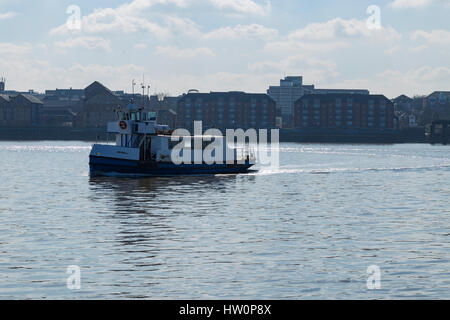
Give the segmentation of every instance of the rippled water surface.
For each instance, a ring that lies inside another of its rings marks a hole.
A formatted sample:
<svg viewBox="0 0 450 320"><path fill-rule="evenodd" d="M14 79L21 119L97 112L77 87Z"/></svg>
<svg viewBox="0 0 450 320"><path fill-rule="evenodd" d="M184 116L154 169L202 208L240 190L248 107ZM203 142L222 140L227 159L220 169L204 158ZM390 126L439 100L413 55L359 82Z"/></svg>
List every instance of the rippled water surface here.
<svg viewBox="0 0 450 320"><path fill-rule="evenodd" d="M0 142L0 299L70 298L79 299L143 298L150 299L318 299L450 298L450 147L422 145L347 145L281 144L280 169L265 169L247 175L133 179L115 178L88 178L88 157L91 144L78 142ZM77 264L81 269L81 290L68 290L66 267ZM367 290L367 267L377 264L381 271L381 290Z"/></svg>

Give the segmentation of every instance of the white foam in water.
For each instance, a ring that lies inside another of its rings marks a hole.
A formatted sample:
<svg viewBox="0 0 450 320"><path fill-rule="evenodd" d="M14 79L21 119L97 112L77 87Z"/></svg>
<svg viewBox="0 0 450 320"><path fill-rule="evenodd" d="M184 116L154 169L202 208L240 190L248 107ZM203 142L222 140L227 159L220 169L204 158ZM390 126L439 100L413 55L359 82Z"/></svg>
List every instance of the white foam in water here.
<svg viewBox="0 0 450 320"><path fill-rule="evenodd" d="M90 150L92 146L63 146L41 145L0 145L0 151L5 151L28 152L33 152L37 151L50 152L78 152Z"/></svg>

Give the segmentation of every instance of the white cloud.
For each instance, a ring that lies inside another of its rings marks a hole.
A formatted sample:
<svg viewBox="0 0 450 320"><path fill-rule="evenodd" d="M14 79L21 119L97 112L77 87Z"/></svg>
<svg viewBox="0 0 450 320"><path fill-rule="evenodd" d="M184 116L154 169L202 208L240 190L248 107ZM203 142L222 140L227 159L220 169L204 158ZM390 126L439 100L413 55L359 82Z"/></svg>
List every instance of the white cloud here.
<svg viewBox="0 0 450 320"><path fill-rule="evenodd" d="M84 65L77 63L71 64L64 66L55 66L53 62L45 60L35 59L18 59L12 58L7 60L0 58L0 69L6 75L8 75L8 86L17 90L23 90L34 89L42 92L46 89L53 88L67 88L71 87L78 88L84 88L96 80L99 81L111 89L116 90L127 88L129 87L130 79L142 77L142 74L147 72L145 67L132 64L128 64L116 66L110 66L95 64Z"/></svg>
<svg viewBox="0 0 450 320"><path fill-rule="evenodd" d="M57 49L64 50L76 48L82 48L90 50L94 50L99 49L107 51L111 50L111 41L100 37L76 37L74 38L69 38L64 41L58 41L54 43L54 44Z"/></svg>
<svg viewBox="0 0 450 320"><path fill-rule="evenodd" d="M257 38L268 40L272 39L278 36L278 30L269 28L258 24L228 26L212 30L208 32L203 32L198 24L188 18L183 18L168 16L165 19L168 28L173 36L179 36L177 35L188 36L200 40L236 39Z"/></svg>
<svg viewBox="0 0 450 320"><path fill-rule="evenodd" d="M11 55L21 55L29 53L32 51L32 46L28 43L20 45L19 44L9 43L0 43L0 54Z"/></svg>
<svg viewBox="0 0 450 320"><path fill-rule="evenodd" d="M282 74L288 72L291 74L301 74L310 81L324 81L325 79L336 78L339 74L337 71L337 65L334 61L327 59L321 59L306 55L298 54L297 55L293 55L283 59L277 60L266 60L266 61L250 63L248 66L249 71L262 74L269 73L275 73Z"/></svg>
<svg viewBox="0 0 450 320"><path fill-rule="evenodd" d="M146 49L148 47L147 44L143 43L138 43L134 45L134 48L137 49Z"/></svg>
<svg viewBox="0 0 450 320"><path fill-rule="evenodd" d="M366 78L352 79L348 77L337 82L324 82L321 86L349 88L354 87L367 88L373 93L385 94L389 99L395 97L401 94L405 94L410 96L418 94L425 95L437 90L449 90L444 86L450 82L450 67L438 67L422 66L424 67L412 68L407 70L389 69L372 75L368 75Z"/></svg>
<svg viewBox="0 0 450 320"><path fill-rule="evenodd" d="M272 39L278 36L278 30L265 27L261 25L257 24L253 24L249 25L238 25L234 27L225 27L214 30L203 35L204 39L233 39L240 38L238 39L253 37L268 40Z"/></svg>
<svg viewBox="0 0 450 320"><path fill-rule="evenodd" d="M171 58L178 59L186 59L200 57L204 57L208 56L213 57L215 56L214 52L211 49L204 47L189 49L183 49L171 46L158 46L156 49L157 54L167 56Z"/></svg>
<svg viewBox="0 0 450 320"><path fill-rule="evenodd" d="M396 53L400 50L401 50L401 46L399 45L394 45L394 46L388 49L384 50L384 53L390 55L392 55Z"/></svg>
<svg viewBox="0 0 450 320"><path fill-rule="evenodd" d="M14 12L7 12L5 13L0 13L0 20L9 19L15 17L17 14Z"/></svg>
<svg viewBox="0 0 450 320"><path fill-rule="evenodd" d="M254 0L134 0L131 2L120 6L118 9L123 13L131 15L135 14L137 11L144 10L156 5L164 5L173 4L179 7L184 8L197 3L201 5L208 4L220 10L229 9L236 12L257 15L268 15L271 11L271 4L269 0L262 4Z"/></svg>
<svg viewBox="0 0 450 320"><path fill-rule="evenodd" d="M411 39L417 41L424 41L431 44L450 44L450 31L444 30L432 30L431 32L427 32L422 30L415 30L411 35Z"/></svg>
<svg viewBox="0 0 450 320"><path fill-rule="evenodd" d="M107 9L96 10L92 13L86 16L83 16L81 20L81 30L69 30L66 24L64 24L51 30L50 35L62 35L82 33L88 34L114 32L132 33L139 31L144 31L152 34L158 37L166 37L170 35L167 30L156 23L151 22L144 18L128 15L129 7L124 7L122 6L116 9L107 8Z"/></svg>
<svg viewBox="0 0 450 320"><path fill-rule="evenodd" d="M380 53L383 54L383 50L387 50L385 53L402 39L402 35L390 26L375 30L367 27L366 21L362 20L352 19L347 20L340 18L335 18L328 21L319 23L311 23L302 28L295 30L285 36L266 44L265 49L268 52L281 54L286 53L292 54L299 52L310 54L319 55L334 53L339 49L354 48L359 48L370 45L376 49L380 47Z"/></svg>
<svg viewBox="0 0 450 320"><path fill-rule="evenodd" d="M248 72L238 73L240 72L221 72L213 72L206 74L165 74L160 77L157 84L159 90L167 91L173 94L179 94L187 92L190 89L197 89L201 92L220 91L240 91L244 90L247 92L264 92L268 89L268 84L274 81L274 79L279 79L280 73L253 74Z"/></svg>
<svg viewBox="0 0 450 320"><path fill-rule="evenodd" d="M395 0L388 5L392 7L393 8L399 9L408 8L412 8L425 7L437 1L433 0Z"/></svg>
<svg viewBox="0 0 450 320"><path fill-rule="evenodd" d="M167 27L170 31L172 36L179 36L177 35L188 36L194 38L202 38L203 34L199 25L192 20L188 18L181 18L174 16L165 16L165 20Z"/></svg>
<svg viewBox="0 0 450 320"><path fill-rule="evenodd" d="M133 0L132 2L126 3L115 8L96 9L95 11L81 18L81 30L71 30L64 24L52 29L50 35L63 35L82 32L87 33L116 32L133 33L131 32L142 31L148 32L160 38L164 38L170 35L169 30L150 20L145 16L146 10L156 5L163 5L172 4L178 7L186 7L192 4L206 2L219 9L231 9L237 12L242 13L260 15L265 15L269 13L271 9L270 1L263 5L259 4L252 0Z"/></svg>
<svg viewBox="0 0 450 320"><path fill-rule="evenodd" d="M399 40L402 35L390 26L379 29L369 29L365 20L350 19L346 20L341 18L336 18L323 23L313 23L309 24L304 28L296 30L288 35L288 40L328 40L345 37L353 37L357 36L372 37L376 37L385 40Z"/></svg>
<svg viewBox="0 0 450 320"><path fill-rule="evenodd" d="M265 49L267 52L278 53L282 54L287 53L304 52L310 54L330 53L338 49L351 47L351 43L344 41L335 41L313 42L290 40L283 39L283 40L276 41L270 42L265 45Z"/></svg>
<svg viewBox="0 0 450 320"><path fill-rule="evenodd" d="M334 72L337 66L335 62L331 60L324 59L320 59L310 56L304 55L298 54L300 55L295 55L279 60L269 60L261 62L254 62L249 64L249 70L254 71L265 72L271 69L276 71L280 71L291 70L294 68L311 67L315 67L319 68L324 69L329 72Z"/></svg>
<svg viewBox="0 0 450 320"><path fill-rule="evenodd" d="M228 8L240 13L244 13L256 15L263 15L261 16L268 15L272 9L270 1L266 1L265 5L258 4L258 3L252 0L208 0L212 4L221 9L225 9Z"/></svg>

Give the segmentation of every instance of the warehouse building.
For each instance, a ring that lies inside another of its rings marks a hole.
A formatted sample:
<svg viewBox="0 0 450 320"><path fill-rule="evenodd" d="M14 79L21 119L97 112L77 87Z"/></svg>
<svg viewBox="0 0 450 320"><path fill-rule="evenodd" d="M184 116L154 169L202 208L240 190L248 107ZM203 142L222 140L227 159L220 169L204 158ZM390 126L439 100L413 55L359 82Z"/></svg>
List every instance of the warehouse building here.
<svg viewBox="0 0 450 320"><path fill-rule="evenodd" d="M247 129L252 128L256 129L267 128L275 128L276 116L276 104L274 100L266 94L256 94L241 92L217 92L205 93L191 92L182 96L177 103L177 127L192 130L194 121L203 121L203 129L216 128L221 130L228 129Z"/></svg>

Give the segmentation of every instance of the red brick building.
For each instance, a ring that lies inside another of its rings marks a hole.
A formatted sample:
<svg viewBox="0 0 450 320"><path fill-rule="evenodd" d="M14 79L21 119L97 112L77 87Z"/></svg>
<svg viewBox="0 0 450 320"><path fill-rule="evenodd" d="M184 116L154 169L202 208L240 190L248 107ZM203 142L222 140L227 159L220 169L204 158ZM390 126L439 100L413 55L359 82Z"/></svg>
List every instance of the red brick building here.
<svg viewBox="0 0 450 320"><path fill-rule="evenodd" d="M383 95L349 94L308 94L296 101L294 111L294 124L296 128L325 128L348 129L376 129L381 130L390 129L394 129L394 106L392 102Z"/></svg>
<svg viewBox="0 0 450 320"><path fill-rule="evenodd" d="M200 93L195 92L183 95L178 101L177 106L177 127L192 130L194 121L203 121L203 129L215 128L220 129L234 129L239 128L244 129L253 128L257 129L264 128L275 128L276 124L276 104L274 100L266 94L253 94L241 92L222 92Z"/></svg>

